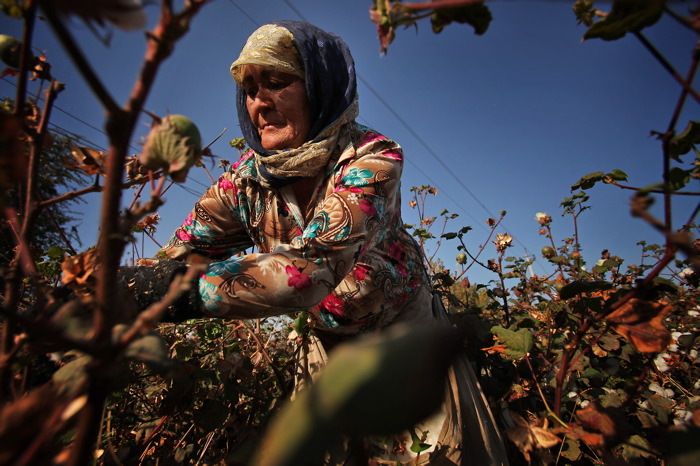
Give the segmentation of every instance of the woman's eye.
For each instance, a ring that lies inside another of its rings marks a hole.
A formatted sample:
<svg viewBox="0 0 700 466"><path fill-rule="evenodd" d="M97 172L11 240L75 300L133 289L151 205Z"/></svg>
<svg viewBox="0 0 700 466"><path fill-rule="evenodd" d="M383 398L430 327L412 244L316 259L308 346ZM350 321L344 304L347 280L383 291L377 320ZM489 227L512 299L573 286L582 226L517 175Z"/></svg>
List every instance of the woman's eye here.
<svg viewBox="0 0 700 466"><path fill-rule="evenodd" d="M248 96L253 97L257 94L258 88L257 90L257 86L244 86L243 88L243 92Z"/></svg>
<svg viewBox="0 0 700 466"><path fill-rule="evenodd" d="M271 90L280 90L288 86L291 83L289 82L290 81L273 79L268 82L268 88Z"/></svg>

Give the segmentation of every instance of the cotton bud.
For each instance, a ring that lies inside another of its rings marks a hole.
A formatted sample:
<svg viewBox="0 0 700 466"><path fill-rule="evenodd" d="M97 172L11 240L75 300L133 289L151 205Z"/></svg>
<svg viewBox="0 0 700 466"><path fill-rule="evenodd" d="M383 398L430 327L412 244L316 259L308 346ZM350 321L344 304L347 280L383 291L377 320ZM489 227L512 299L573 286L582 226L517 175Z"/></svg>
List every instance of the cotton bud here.
<svg viewBox="0 0 700 466"><path fill-rule="evenodd" d="M551 216L545 213L541 212L537 212L535 216L536 219L540 225L545 226L550 224L552 220Z"/></svg>
<svg viewBox="0 0 700 466"><path fill-rule="evenodd" d="M461 265L462 265L466 264L467 260L467 255L464 253L458 253L456 257L456 262Z"/></svg>
<svg viewBox="0 0 700 466"><path fill-rule="evenodd" d="M162 168L169 173L172 179L177 182L185 181L189 168L200 160L201 154L201 138L198 128L190 119L182 115L168 115L159 123L152 127L139 159L140 163L146 167L152 169Z"/></svg>
<svg viewBox="0 0 700 466"><path fill-rule="evenodd" d="M13 37L8 35L0 34L0 59L8 66L15 68L19 68L20 64L20 59L21 43Z"/></svg>

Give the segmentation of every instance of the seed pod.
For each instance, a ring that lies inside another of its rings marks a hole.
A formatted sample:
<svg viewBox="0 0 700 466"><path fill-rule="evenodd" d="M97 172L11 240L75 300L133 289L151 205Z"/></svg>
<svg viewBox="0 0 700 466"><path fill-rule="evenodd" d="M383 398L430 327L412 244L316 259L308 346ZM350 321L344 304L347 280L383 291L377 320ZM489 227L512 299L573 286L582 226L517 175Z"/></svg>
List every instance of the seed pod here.
<svg viewBox="0 0 700 466"><path fill-rule="evenodd" d="M549 246L546 246L542 248L541 252L543 257L548 258L548 259L553 257L557 254L556 253L555 249Z"/></svg>
<svg viewBox="0 0 700 466"><path fill-rule="evenodd" d="M13 37L8 35L0 34L0 59L7 65L13 68L19 68L21 47L21 43Z"/></svg>
<svg viewBox="0 0 700 466"><path fill-rule="evenodd" d="M148 168L155 169L162 168L169 173L172 179L177 182L184 182L190 167L199 161L201 154L201 138L198 128L190 119L182 115L169 115L151 129L139 159L140 163Z"/></svg>
<svg viewBox="0 0 700 466"><path fill-rule="evenodd" d="M467 260L467 255L464 253L458 253L456 257L456 262L461 265L462 265L466 264Z"/></svg>

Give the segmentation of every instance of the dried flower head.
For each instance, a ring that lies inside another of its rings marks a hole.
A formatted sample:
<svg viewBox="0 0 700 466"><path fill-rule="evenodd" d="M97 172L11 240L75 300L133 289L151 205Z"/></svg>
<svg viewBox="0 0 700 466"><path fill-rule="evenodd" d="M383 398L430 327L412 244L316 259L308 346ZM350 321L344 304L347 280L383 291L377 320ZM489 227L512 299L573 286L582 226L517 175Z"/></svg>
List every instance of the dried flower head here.
<svg viewBox="0 0 700 466"><path fill-rule="evenodd" d="M507 233L500 233L496 235L494 243L498 252L501 253L505 251L509 247L512 245L512 240L513 240L512 236Z"/></svg>
<svg viewBox="0 0 700 466"><path fill-rule="evenodd" d="M543 226L549 225L552 221L552 220L551 216L543 212L538 212L534 215L538 223Z"/></svg>

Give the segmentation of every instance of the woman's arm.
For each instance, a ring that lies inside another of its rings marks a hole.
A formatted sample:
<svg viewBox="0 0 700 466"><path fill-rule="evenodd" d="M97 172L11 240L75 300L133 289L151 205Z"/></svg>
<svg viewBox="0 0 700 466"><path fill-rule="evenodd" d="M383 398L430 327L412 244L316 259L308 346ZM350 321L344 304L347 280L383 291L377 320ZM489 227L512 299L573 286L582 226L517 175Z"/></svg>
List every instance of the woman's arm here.
<svg viewBox="0 0 700 466"><path fill-rule="evenodd" d="M216 259L231 256L252 246L253 242L240 219L239 213L235 199L230 194L234 186L233 174L227 171L219 180L206 191L196 204L181 226L176 230L166 246L157 253L157 257L170 259L183 260L191 253L195 253Z"/></svg>
<svg viewBox="0 0 700 466"><path fill-rule="evenodd" d="M397 144L382 137L362 142L354 155L344 162L342 157L334 172L334 191L325 197L317 213L302 233L288 245L280 246L270 253L249 254L212 263L199 281L199 291L205 312L210 315L237 318L256 318L310 308L323 300L349 272L364 252L373 246L381 232L392 221L399 194L402 163L401 149Z"/></svg>

